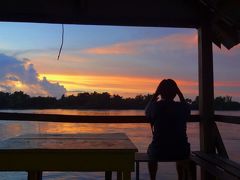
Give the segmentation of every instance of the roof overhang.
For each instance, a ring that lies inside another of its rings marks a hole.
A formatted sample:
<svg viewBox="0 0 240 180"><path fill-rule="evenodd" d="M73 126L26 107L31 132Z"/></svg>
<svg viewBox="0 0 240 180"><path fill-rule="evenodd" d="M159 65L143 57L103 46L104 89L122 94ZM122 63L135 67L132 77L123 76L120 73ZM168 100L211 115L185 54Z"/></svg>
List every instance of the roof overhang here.
<svg viewBox="0 0 240 180"><path fill-rule="evenodd" d="M196 28L199 24L199 18L198 7L194 1L189 0L190 3L186 3L188 0L175 0L153 1L142 1L132 0L128 1L92 0L43 0L39 1L29 0L10 0L1 2L0 21L23 22L27 22L71 24L83 24L106 25L147 26L176 27L189 27Z"/></svg>
<svg viewBox="0 0 240 180"><path fill-rule="evenodd" d="M210 21L212 33L212 41L220 47L222 44L229 49L240 42L240 0L163 0L159 1L153 0L152 1L126 0L119 1L105 0L43 0L39 1L29 0L9 0L1 2L0 21L17 22L53 23L68 24L110 25L123 26L143 26L166 27L191 28L196 28L200 27L203 21ZM204 13L208 11L212 18L204 19Z"/></svg>

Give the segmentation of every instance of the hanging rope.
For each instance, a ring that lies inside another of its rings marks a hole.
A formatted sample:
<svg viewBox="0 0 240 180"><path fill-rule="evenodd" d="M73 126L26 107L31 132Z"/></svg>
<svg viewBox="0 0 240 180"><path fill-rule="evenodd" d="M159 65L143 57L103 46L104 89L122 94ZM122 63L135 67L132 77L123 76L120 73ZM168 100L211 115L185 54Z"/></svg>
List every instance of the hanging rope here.
<svg viewBox="0 0 240 180"><path fill-rule="evenodd" d="M58 55L57 60L59 60L61 53L64 41L64 26L62 23L62 39L61 44Z"/></svg>

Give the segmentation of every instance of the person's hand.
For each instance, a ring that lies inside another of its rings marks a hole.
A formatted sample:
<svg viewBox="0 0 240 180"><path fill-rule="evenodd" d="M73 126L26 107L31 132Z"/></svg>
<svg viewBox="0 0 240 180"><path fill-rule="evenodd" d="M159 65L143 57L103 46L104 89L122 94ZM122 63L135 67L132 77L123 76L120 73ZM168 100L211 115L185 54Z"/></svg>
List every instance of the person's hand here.
<svg viewBox="0 0 240 180"><path fill-rule="evenodd" d="M160 84L159 84L153 96L154 101L155 100L158 100L159 94L160 96L161 88Z"/></svg>
<svg viewBox="0 0 240 180"><path fill-rule="evenodd" d="M155 92L156 95L159 96L161 91L161 87L160 84L162 83L160 83L157 88Z"/></svg>
<svg viewBox="0 0 240 180"><path fill-rule="evenodd" d="M176 93L178 95L181 102L185 102L185 99L182 93L178 87L177 86Z"/></svg>

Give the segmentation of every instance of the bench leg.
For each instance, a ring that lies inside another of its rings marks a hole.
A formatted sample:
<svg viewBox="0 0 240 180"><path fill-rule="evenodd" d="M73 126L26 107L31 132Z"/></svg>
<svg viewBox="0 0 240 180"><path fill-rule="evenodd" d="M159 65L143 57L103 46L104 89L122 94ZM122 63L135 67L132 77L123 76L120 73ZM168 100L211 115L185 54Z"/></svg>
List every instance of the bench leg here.
<svg viewBox="0 0 240 180"><path fill-rule="evenodd" d="M118 171L117 174L117 180L122 180L123 176L121 171Z"/></svg>
<svg viewBox="0 0 240 180"><path fill-rule="evenodd" d="M28 171L28 180L42 180L42 172L40 171Z"/></svg>
<svg viewBox="0 0 240 180"><path fill-rule="evenodd" d="M197 169L196 171L196 165L193 161L189 161L188 169L189 167L188 172L188 180L197 180L197 171L196 173Z"/></svg>
<svg viewBox="0 0 240 180"><path fill-rule="evenodd" d="M196 172L196 164L192 161L188 160L184 160L182 161L178 161L177 160L176 165L178 176L178 180L196 180L197 177Z"/></svg>
<svg viewBox="0 0 240 180"><path fill-rule="evenodd" d="M129 171L124 171L123 174L123 180L131 180L131 172Z"/></svg>
<svg viewBox="0 0 240 180"><path fill-rule="evenodd" d="M105 171L105 180L112 180L112 171Z"/></svg>
<svg viewBox="0 0 240 180"><path fill-rule="evenodd" d="M136 165L136 180L139 180L139 170L140 166L139 168L139 162L137 160Z"/></svg>

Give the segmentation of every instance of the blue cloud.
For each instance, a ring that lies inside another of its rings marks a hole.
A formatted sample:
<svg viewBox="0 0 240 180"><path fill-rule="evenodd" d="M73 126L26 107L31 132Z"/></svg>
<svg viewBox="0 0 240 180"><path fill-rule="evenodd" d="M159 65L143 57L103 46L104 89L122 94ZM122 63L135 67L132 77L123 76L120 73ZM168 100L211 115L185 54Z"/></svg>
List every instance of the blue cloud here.
<svg viewBox="0 0 240 180"><path fill-rule="evenodd" d="M29 60L22 59L24 60L20 60L12 56L8 56L4 54L0 54L0 65L1 69L0 74L0 89L1 91L12 92L17 90L21 90L29 94L30 95L39 96L37 95L49 96L62 97L60 96L67 92L63 85L60 85L57 83L53 83L49 82L45 77L42 81L38 78L38 74L33 64L29 64Z"/></svg>

